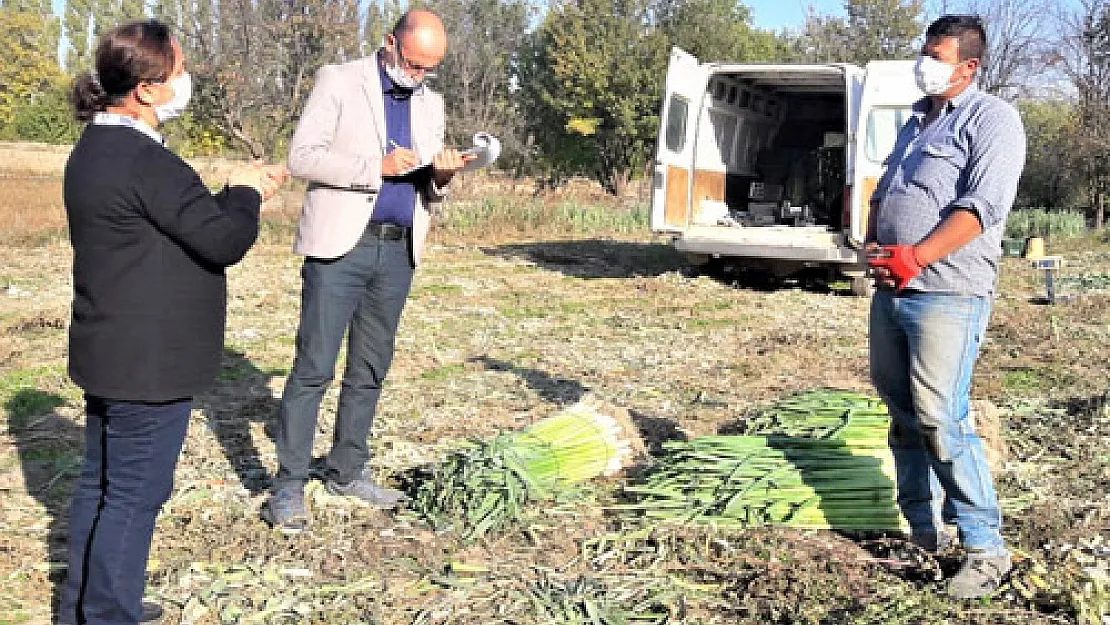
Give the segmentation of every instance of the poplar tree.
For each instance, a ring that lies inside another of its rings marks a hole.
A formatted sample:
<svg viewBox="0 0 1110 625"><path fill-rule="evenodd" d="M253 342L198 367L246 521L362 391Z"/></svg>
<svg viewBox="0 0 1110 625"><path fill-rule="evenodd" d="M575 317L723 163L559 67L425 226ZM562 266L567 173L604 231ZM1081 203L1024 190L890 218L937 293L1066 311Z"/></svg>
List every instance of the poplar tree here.
<svg viewBox="0 0 1110 625"><path fill-rule="evenodd" d="M5 129L5 134L12 134L11 125L19 109L31 105L44 93L58 88L62 75L58 60L60 22L51 12L48 0L32 0L10 1L0 3L0 56L4 61L0 66L0 128Z"/></svg>

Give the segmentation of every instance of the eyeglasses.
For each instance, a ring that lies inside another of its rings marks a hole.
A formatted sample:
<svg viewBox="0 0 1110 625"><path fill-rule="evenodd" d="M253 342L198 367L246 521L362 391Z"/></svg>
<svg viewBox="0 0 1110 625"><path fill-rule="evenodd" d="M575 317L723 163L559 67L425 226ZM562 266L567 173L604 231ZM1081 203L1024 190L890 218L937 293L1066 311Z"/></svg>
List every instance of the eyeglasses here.
<svg viewBox="0 0 1110 625"><path fill-rule="evenodd" d="M397 55L401 63L402 67L410 71L426 74L434 74L439 65L428 66L424 66L416 64L407 59L404 54L399 39L395 39L395 47Z"/></svg>

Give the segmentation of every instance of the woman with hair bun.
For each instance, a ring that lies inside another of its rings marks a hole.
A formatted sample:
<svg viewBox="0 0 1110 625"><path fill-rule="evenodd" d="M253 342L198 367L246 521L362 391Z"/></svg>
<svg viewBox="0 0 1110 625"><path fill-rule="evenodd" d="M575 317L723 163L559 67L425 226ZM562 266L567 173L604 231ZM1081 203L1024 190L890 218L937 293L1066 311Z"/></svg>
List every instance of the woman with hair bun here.
<svg viewBox="0 0 1110 625"><path fill-rule="evenodd" d="M74 297L69 339L69 374L86 393L86 459L72 499L69 538L68 576L61 593L56 622L69 625L134 625L159 619L161 607L143 602L146 569L156 516L171 492L176 463L185 437L193 397L209 387L220 367L226 312L225 268L240 261L257 238L260 207L288 177L284 167L250 163L231 173L223 190L213 195L190 165L165 148L158 125L183 113L192 91L181 47L165 24L152 20L120 25L102 36L95 53L96 73L77 78L72 98L78 120L89 122L66 163L64 197L74 255L73 270Z"/></svg>

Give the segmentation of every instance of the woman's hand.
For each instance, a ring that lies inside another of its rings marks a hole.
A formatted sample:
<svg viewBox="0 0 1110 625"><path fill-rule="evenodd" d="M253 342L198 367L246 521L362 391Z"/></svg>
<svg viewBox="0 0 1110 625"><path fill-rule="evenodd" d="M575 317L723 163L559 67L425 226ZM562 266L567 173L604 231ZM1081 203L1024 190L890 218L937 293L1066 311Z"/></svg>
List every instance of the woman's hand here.
<svg viewBox="0 0 1110 625"><path fill-rule="evenodd" d="M273 197L277 191L289 178L289 171L281 164L269 164L259 161L254 162L238 167L228 175L227 182L228 186L248 186L258 191L264 202Z"/></svg>

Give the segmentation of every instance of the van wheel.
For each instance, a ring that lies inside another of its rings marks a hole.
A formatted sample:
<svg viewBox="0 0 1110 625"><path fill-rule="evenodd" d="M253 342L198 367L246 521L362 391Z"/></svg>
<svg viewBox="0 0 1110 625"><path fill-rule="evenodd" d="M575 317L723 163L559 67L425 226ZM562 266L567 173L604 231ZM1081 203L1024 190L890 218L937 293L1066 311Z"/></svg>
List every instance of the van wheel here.
<svg viewBox="0 0 1110 625"><path fill-rule="evenodd" d="M713 259L712 255L690 252L685 252L684 255L686 260L690 265L699 266L703 266L709 264Z"/></svg>
<svg viewBox="0 0 1110 625"><path fill-rule="evenodd" d="M862 276L853 276L851 279L851 294L858 297L871 297L874 292L874 288L873 283L869 277L860 275Z"/></svg>

